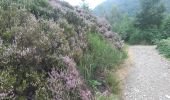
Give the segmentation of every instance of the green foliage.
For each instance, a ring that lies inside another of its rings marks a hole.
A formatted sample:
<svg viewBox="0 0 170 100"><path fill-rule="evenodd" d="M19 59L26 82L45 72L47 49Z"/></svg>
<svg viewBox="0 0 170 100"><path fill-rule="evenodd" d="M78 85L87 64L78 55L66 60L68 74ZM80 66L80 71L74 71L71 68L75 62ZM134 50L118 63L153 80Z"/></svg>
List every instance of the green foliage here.
<svg viewBox="0 0 170 100"><path fill-rule="evenodd" d="M103 83L96 81L98 80L89 80L89 83L92 88L96 89L97 86L101 86L102 84Z"/></svg>
<svg viewBox="0 0 170 100"><path fill-rule="evenodd" d="M66 68L62 61L64 56L68 56L79 62L79 66L80 70L89 84L94 88L101 85L103 83L94 78L97 70L112 69L116 69L116 65L120 63L124 59L126 55L124 52L117 49L110 43L103 38L95 34L89 34L86 38L84 34L88 29L83 20L80 16L76 15L74 11L71 11L60 8L53 9L50 5L48 0L1 0L0 3L0 93L4 93L11 97L10 99L14 98L20 100L30 99L43 100L48 100L52 98L53 94L49 87L49 82L46 80L50 77L49 72L51 72L52 68L56 68L58 71L52 74L66 72ZM76 90L75 94L73 91L72 91L67 94L68 98L71 97L80 98ZM64 2L60 5L62 5L68 8L73 9L71 6ZM61 81L59 82L65 84L67 83L56 78L56 82ZM65 91L65 85L63 85L63 91ZM61 10L65 10L62 13ZM112 84L109 81L108 84ZM84 29L81 27L86 27ZM112 82L114 82L111 78Z"/></svg>
<svg viewBox="0 0 170 100"><path fill-rule="evenodd" d="M13 92L8 94L14 95L16 99L23 99L36 98L37 100L41 98L41 100L44 98L50 97L50 93L47 87L47 81L48 73L52 67L57 66L57 68L62 67L61 60L59 56L64 55L69 55L70 50L68 41L66 36L61 29L56 23L52 21L42 20L37 20L33 15L29 13L24 9L18 9L15 5L11 5L7 10L2 10L1 14L0 25L3 27L0 27L1 32L0 33L0 46L1 44L0 51L0 77L1 81L0 86L2 88L0 92L3 93Z"/></svg>
<svg viewBox="0 0 170 100"><path fill-rule="evenodd" d="M119 33L123 40L128 41L129 39L130 33L132 33L133 26L132 22L133 22L132 18L128 17L128 15L126 14L122 14L115 5L114 7L113 5L111 12L109 12L111 14L107 14L108 12L105 14L102 15L105 15L106 19L110 22L112 26L112 30L115 32Z"/></svg>
<svg viewBox="0 0 170 100"><path fill-rule="evenodd" d="M113 5L114 4L117 8L119 11L119 12L123 13L127 13L129 17L130 15L131 17L134 16L139 9L139 0L106 0L106 1L102 3L94 9L94 13L99 16L102 16L103 15L103 11L104 11L108 14L112 14L110 13L112 9L111 9Z"/></svg>
<svg viewBox="0 0 170 100"><path fill-rule="evenodd" d="M47 19L53 18L51 17L54 15L54 11L50 5L49 4L48 0L11 0L13 1L9 0L2 0L0 4L0 6L4 8L4 10L6 10L10 8L12 4L13 5L14 5L19 8L25 8L36 16L36 18L43 17Z"/></svg>
<svg viewBox="0 0 170 100"><path fill-rule="evenodd" d="M154 44L158 42L162 39L166 39L166 38L170 37L170 18L167 12L169 12L169 0L118 0L120 1L114 0L105 0L107 1L103 3L94 9L94 13L99 16L105 17L111 24L112 25L112 29L113 31L119 33L122 38L122 39L131 44Z"/></svg>
<svg viewBox="0 0 170 100"><path fill-rule="evenodd" d="M165 19L163 20L162 29L164 38L170 37L170 15L166 15Z"/></svg>
<svg viewBox="0 0 170 100"><path fill-rule="evenodd" d="M134 29L132 35L131 33L130 38L128 42L131 44L155 44L155 43L163 38L164 38L160 31L161 30L155 29L150 29L146 30Z"/></svg>
<svg viewBox="0 0 170 100"><path fill-rule="evenodd" d="M86 0L80 0L82 1L81 8L86 11L90 11L88 3L86 3Z"/></svg>
<svg viewBox="0 0 170 100"><path fill-rule="evenodd" d="M79 63L79 67L81 72L85 78L86 80L90 80L90 84L91 84L91 80L94 80L96 72L100 70L103 71L106 69L116 69L116 65L120 63L126 56L126 53L122 52L118 50L112 45L107 41L103 39L103 38L96 34L89 34L88 37L88 42L90 47L89 48L84 54L82 59L81 59ZM94 85L93 83L92 85ZM94 84L94 81L93 82Z"/></svg>
<svg viewBox="0 0 170 100"><path fill-rule="evenodd" d="M83 19L78 17L74 12L67 12L66 16L67 15L66 17L69 24L72 24L77 25L78 28L78 24L79 25L83 26Z"/></svg>
<svg viewBox="0 0 170 100"><path fill-rule="evenodd" d="M160 53L169 58L170 58L170 38L166 39L161 40L158 44L157 42L157 49L158 49Z"/></svg>
<svg viewBox="0 0 170 100"><path fill-rule="evenodd" d="M101 69L108 68L113 68L115 65L116 64L120 62L122 58L122 53L113 47L113 45L112 45L101 37L96 35L97 34L89 34L88 38L88 42L90 46L89 50L90 50L92 57L93 55L94 60L95 61L93 61L96 67L99 67L100 65Z"/></svg>
<svg viewBox="0 0 170 100"><path fill-rule="evenodd" d="M129 13L127 14L131 17L134 17L139 10L140 12L141 7L140 6L140 0L104 0L106 1L102 3L95 8L94 7L94 11L93 11L96 15L101 16L104 9L106 12L110 12L111 9L109 8L111 8L113 4L117 6L120 11L120 12L125 13ZM170 1L168 0L161 0L164 5L165 3L166 11L167 9L166 13L169 13L170 11L170 4L169 6ZM152 0L148 0L150 1ZM157 0L153 0L155 1Z"/></svg>
<svg viewBox="0 0 170 100"><path fill-rule="evenodd" d="M67 2L63 0L59 0L58 3L59 1L61 5L66 7L70 9L74 9L74 7L72 6Z"/></svg>
<svg viewBox="0 0 170 100"><path fill-rule="evenodd" d="M96 97L95 100L119 100L117 96L112 94L108 95L110 96L107 95L107 96L100 93L96 93Z"/></svg>
<svg viewBox="0 0 170 100"><path fill-rule="evenodd" d="M105 18L106 17L107 20L112 24L113 24L120 21L121 20L123 16L122 15L118 9L115 5L113 5L110 12L105 11L104 10L102 14ZM109 15L109 13L110 13L110 14Z"/></svg>
<svg viewBox="0 0 170 100"><path fill-rule="evenodd" d="M112 29L116 32L119 33L123 40L125 40L127 43L129 41L131 34L132 34L136 31L134 31L135 29L133 25L133 19L130 18L126 15L122 15L122 18L118 20L120 21L118 22L116 22L115 25L112 25Z"/></svg>
<svg viewBox="0 0 170 100"><path fill-rule="evenodd" d="M163 4L162 5L161 0L152 0L148 1L144 0L141 0L141 11L137 14L136 19L136 21L134 23L136 29L135 29L134 33L131 34L130 38L129 43L136 44L153 44L162 39L166 37L161 30L161 28L164 16L165 8Z"/></svg>
<svg viewBox="0 0 170 100"><path fill-rule="evenodd" d="M148 1L144 0L141 0L141 11L137 14L136 19L133 23L134 23L135 27L134 27L129 39L129 43L134 44L153 44L162 39L166 37L161 30L162 23L164 16L165 7L164 6L161 2L161 0L152 0Z"/></svg>
<svg viewBox="0 0 170 100"><path fill-rule="evenodd" d="M165 8L163 3L161 3L161 0L141 0L141 10L137 15L137 19L135 25L139 28L143 30L144 29L159 28L160 28L162 21L164 15L163 15L165 11Z"/></svg>
<svg viewBox="0 0 170 100"><path fill-rule="evenodd" d="M26 5L28 8L27 9L31 11L37 18L40 16L42 16L46 18L51 18L51 16L53 12L51 11L53 11L51 6L49 5L48 0L32 0L32 3L30 4L26 3ZM30 0L29 2L31 2Z"/></svg>
<svg viewBox="0 0 170 100"><path fill-rule="evenodd" d="M59 69L64 69L63 64L60 57L67 55L71 56L76 52L75 48L81 48L83 46L79 45L84 43L82 36L81 39L81 43L79 37L75 36L75 30L76 26L70 25L70 23L79 24L78 20L81 19L76 16L69 16L69 18L64 17L67 20L58 20L57 22L51 21L57 19L59 11L52 9L47 0L2 0L0 3L0 70L0 89L0 93L4 93L10 96L12 95L12 98L21 99L27 99L46 100L51 98L51 92L47 86L48 84L47 79L49 75L48 74L51 70L51 69L55 67ZM71 19L73 17L76 19Z"/></svg>
<svg viewBox="0 0 170 100"><path fill-rule="evenodd" d="M119 94L120 90L119 81L117 79L116 75L113 74L116 74L112 71L107 71L106 74L106 82L109 86L113 94Z"/></svg>
<svg viewBox="0 0 170 100"><path fill-rule="evenodd" d="M1 88L0 86L0 92L2 93L3 92L7 92L11 90L12 89L11 85L12 87L12 83L13 85L16 80L16 78L14 76L10 75L11 70L7 70L5 71L1 71L0 76L0 81L1 79L0 84Z"/></svg>

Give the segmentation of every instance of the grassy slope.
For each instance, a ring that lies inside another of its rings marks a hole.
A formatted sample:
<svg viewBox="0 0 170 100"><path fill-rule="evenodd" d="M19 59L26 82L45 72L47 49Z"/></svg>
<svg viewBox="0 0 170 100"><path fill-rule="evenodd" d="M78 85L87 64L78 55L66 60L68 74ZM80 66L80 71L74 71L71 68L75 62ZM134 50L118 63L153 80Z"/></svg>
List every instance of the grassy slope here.
<svg viewBox="0 0 170 100"><path fill-rule="evenodd" d="M105 40L97 34L89 34L88 36L89 48L85 53L79 64L80 70L83 74L83 75L88 82L89 85L97 92L99 88L99 92L100 91L100 87L104 84L108 87L110 88L108 89L112 95L108 96L109 97L100 95L98 99L101 100L106 100L104 99L111 100L116 97L114 96L117 95L118 95L120 90L119 83L119 82L115 73L117 70L119 65L127 56L125 51L120 51L114 48L112 44ZM104 77L104 78L101 79L100 76ZM103 73L103 76L102 75Z"/></svg>

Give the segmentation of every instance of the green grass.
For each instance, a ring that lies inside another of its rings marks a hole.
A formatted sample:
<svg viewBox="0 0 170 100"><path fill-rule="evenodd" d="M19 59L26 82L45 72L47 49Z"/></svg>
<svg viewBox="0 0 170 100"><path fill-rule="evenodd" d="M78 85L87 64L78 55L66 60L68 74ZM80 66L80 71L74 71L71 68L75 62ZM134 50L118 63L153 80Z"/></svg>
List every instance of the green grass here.
<svg viewBox="0 0 170 100"><path fill-rule="evenodd" d="M95 81L94 81L96 76L95 76L98 70L105 72L104 71L105 69L110 70L112 70L117 69L117 65L121 63L124 58L126 58L126 53L124 51L120 51L114 47L111 43L107 41L103 38L97 34L88 34L88 40L89 48L84 54L82 59L80 59L79 64L79 66L80 70L84 77L89 83L91 87L94 87L100 85L100 83L101 82ZM106 75L108 84L115 86L117 85L117 81L108 74L109 75ZM114 93L117 91L117 88L114 87L116 90L113 89ZM96 83L99 83L99 84L96 85Z"/></svg>
<svg viewBox="0 0 170 100"><path fill-rule="evenodd" d="M120 92L120 87L118 79L116 76L114 72L109 70L108 72L107 70L106 77L106 82L108 85L110 89L113 94L119 94Z"/></svg>
<svg viewBox="0 0 170 100"><path fill-rule="evenodd" d="M161 40L158 44L157 42L157 48L161 55L162 53L165 57L170 58L170 38L166 39Z"/></svg>
<svg viewBox="0 0 170 100"><path fill-rule="evenodd" d="M117 96L112 94L108 96L104 95L100 93L96 93L95 100L119 100Z"/></svg>

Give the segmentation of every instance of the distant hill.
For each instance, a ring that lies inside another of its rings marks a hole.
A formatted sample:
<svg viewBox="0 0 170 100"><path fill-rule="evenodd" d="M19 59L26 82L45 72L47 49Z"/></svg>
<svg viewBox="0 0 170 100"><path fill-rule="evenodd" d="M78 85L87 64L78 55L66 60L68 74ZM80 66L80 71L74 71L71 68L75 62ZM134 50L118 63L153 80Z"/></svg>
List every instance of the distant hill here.
<svg viewBox="0 0 170 100"><path fill-rule="evenodd" d="M98 16L104 15L103 14L103 12L110 12L114 5L115 6L116 6L118 10L122 13L125 13L129 15L129 16L133 16L134 15L138 12L140 8L140 4L139 0L107 0L95 8L94 9L93 11L95 15L96 14ZM170 5L170 0L163 0L163 4L164 2L167 10L167 12L170 12L170 7L169 3Z"/></svg>

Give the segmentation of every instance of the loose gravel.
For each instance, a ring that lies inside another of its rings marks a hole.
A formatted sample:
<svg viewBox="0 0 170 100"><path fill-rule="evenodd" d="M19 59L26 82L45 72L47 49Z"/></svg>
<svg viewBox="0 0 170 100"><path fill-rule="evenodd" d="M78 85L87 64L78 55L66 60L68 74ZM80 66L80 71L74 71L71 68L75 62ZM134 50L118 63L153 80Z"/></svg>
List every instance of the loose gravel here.
<svg viewBox="0 0 170 100"><path fill-rule="evenodd" d="M130 70L125 80L125 84L123 92L123 99L126 100L170 100L170 61L169 61L160 55L159 54L155 48L155 46L131 46L129 49L129 51L132 57L133 61L133 65Z"/></svg>

